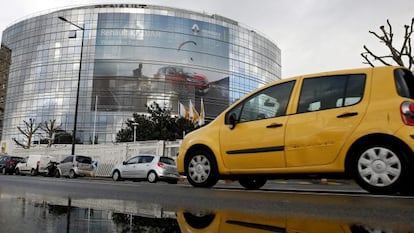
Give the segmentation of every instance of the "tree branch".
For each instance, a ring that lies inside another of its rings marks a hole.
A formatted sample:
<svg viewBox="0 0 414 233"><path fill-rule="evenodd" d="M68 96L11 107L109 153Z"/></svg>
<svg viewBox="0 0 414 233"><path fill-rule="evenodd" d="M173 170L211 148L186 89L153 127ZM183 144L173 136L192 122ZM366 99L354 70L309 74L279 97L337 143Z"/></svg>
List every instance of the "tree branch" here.
<svg viewBox="0 0 414 233"><path fill-rule="evenodd" d="M377 56L374 54L364 45L365 46L363 46L366 51L366 53L367 53L375 59L373 60L378 60L385 65L390 66L392 65L381 58L382 57Z"/></svg>

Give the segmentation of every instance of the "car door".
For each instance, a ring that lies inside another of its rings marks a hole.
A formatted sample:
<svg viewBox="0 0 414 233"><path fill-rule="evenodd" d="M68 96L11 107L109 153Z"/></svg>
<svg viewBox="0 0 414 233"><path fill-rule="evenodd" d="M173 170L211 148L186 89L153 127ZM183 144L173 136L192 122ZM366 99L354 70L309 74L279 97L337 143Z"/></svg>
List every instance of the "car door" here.
<svg viewBox="0 0 414 233"><path fill-rule="evenodd" d="M143 155L142 157L141 155L137 165L137 172L138 178L146 178L148 173L151 168L150 166L152 161L153 161L154 157L154 156L147 155Z"/></svg>
<svg viewBox="0 0 414 233"><path fill-rule="evenodd" d="M320 77L304 78L303 81L298 103L297 114L290 115L286 129L286 159L287 167L315 166L332 163L337 157L346 140L361 121L367 106L366 101L363 101L365 86L366 75L362 74L352 74L348 75L343 75Z"/></svg>
<svg viewBox="0 0 414 233"><path fill-rule="evenodd" d="M138 176L137 166L140 156L135 156L126 161L124 165L123 164L122 172L121 176L125 178L137 178Z"/></svg>
<svg viewBox="0 0 414 233"><path fill-rule="evenodd" d="M284 135L287 119L286 111L295 81L287 81L289 82L280 83L260 91L247 98L225 114L225 123L220 128L220 150L225 166L234 171L250 169L276 168L285 167L284 142Z"/></svg>
<svg viewBox="0 0 414 233"><path fill-rule="evenodd" d="M73 167L73 158L74 160L73 156L69 156L65 158L58 166L60 168L61 174L61 175L65 176L69 175L69 172L72 167Z"/></svg>
<svg viewBox="0 0 414 233"><path fill-rule="evenodd" d="M25 157L23 162L21 162L21 164L19 166L20 173L30 173L31 168L28 164L28 162L30 157L28 156L26 157Z"/></svg>

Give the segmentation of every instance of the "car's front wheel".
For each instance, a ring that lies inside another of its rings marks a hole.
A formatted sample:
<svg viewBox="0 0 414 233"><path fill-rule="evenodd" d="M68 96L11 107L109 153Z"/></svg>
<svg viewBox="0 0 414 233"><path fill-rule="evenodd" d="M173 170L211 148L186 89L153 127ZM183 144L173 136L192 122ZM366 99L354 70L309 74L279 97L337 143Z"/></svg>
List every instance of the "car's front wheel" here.
<svg viewBox="0 0 414 233"><path fill-rule="evenodd" d="M214 186L217 182L219 177L217 165L216 161L214 157L211 153L202 150L198 150L190 154L185 166L186 168L187 178L190 184L196 187L202 187L206 188Z"/></svg>
<svg viewBox="0 0 414 233"><path fill-rule="evenodd" d="M264 186L267 181L266 179L262 178L240 178L239 181L240 185L249 190L252 190L262 188L260 187Z"/></svg>
<svg viewBox="0 0 414 233"><path fill-rule="evenodd" d="M353 169L356 182L364 189L373 194L393 194L399 191L403 188L405 182L409 177L409 164L404 150L395 145L385 143L381 145L368 145L362 148L356 153L356 157L353 161Z"/></svg>
<svg viewBox="0 0 414 233"><path fill-rule="evenodd" d="M157 182L158 178L157 174L153 171L152 171L148 173L147 178L148 182L153 183Z"/></svg>
<svg viewBox="0 0 414 233"><path fill-rule="evenodd" d="M114 171L112 175L112 179L115 181L120 181L121 180L121 176L119 171L117 170L115 171Z"/></svg>
<svg viewBox="0 0 414 233"><path fill-rule="evenodd" d="M74 170L73 169L69 171L69 178L71 179L76 178L76 175Z"/></svg>

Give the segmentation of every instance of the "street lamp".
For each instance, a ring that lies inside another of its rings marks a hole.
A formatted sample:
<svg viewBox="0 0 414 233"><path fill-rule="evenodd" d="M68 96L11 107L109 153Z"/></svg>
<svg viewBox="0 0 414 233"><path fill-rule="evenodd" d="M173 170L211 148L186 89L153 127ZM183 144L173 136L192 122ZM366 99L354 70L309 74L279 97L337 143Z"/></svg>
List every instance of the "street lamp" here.
<svg viewBox="0 0 414 233"><path fill-rule="evenodd" d="M133 137L134 140L132 141L136 142L136 129L139 124L140 123L134 122L132 124L134 129L133 136Z"/></svg>
<svg viewBox="0 0 414 233"><path fill-rule="evenodd" d="M79 95L80 85L81 73L82 61L83 51L84 37L85 31L84 24L82 27L70 21L63 17L59 16L58 18L63 21L72 25L76 27L82 31L81 46L79 66L78 77L77 88L76 95L75 114L74 119L74 123L72 139L72 155L75 155L76 134L77 126L78 104L79 106ZM75 37L71 37L74 38L76 38L76 34Z"/></svg>

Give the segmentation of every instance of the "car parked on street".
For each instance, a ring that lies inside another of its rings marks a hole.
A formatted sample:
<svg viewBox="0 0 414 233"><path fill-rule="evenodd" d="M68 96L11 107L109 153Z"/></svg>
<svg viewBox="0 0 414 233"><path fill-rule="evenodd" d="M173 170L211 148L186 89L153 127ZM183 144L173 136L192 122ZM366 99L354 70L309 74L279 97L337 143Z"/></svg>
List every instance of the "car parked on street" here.
<svg viewBox="0 0 414 233"><path fill-rule="evenodd" d="M18 163L15 168L15 173L18 175L24 175L29 174L33 176L39 175L37 174L43 175L47 173L47 166L50 161L56 161L56 160L53 156L47 155L43 155L35 154L33 155L29 155L25 157L23 161Z"/></svg>
<svg viewBox="0 0 414 233"><path fill-rule="evenodd" d="M353 178L362 188L374 194L414 193L414 77L411 71L403 67L386 66L319 73L280 80L257 89L234 103L226 110L207 125L186 135L181 144L177 159L177 165L179 173L187 176L188 182L197 187L212 187L220 179L236 180L247 189L256 189L262 187L268 179L297 177L306 178L331 178Z"/></svg>
<svg viewBox="0 0 414 233"><path fill-rule="evenodd" d="M96 168L93 162L91 157L87 156L79 155L70 155L65 158L58 164L57 165L57 170L55 176L58 177L65 176L63 177L75 178L79 176L94 176L95 174L95 168Z"/></svg>
<svg viewBox="0 0 414 233"><path fill-rule="evenodd" d="M171 158L162 156L147 154L143 154L141 155L134 156L127 160L114 166L111 172L113 180L116 181L127 179L146 180L151 183L155 183L159 180L163 180L169 183L176 184L180 177L177 171L175 161Z"/></svg>
<svg viewBox="0 0 414 233"><path fill-rule="evenodd" d="M15 173L15 168L18 163L24 161L24 159L23 157L7 155L1 155L0 158L0 173L3 174L9 174L11 175Z"/></svg>

